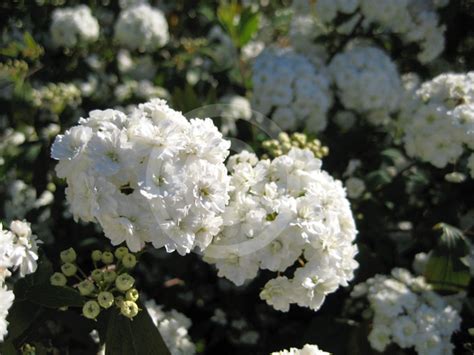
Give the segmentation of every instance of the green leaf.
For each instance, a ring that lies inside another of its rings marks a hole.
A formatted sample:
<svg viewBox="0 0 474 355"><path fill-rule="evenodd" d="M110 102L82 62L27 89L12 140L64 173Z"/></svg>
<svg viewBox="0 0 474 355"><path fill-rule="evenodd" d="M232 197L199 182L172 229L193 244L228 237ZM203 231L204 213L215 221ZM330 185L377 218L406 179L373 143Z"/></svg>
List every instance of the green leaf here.
<svg viewBox="0 0 474 355"><path fill-rule="evenodd" d="M15 348L15 347L12 342L13 341L8 340L0 344L0 354L5 355L17 355L18 353Z"/></svg>
<svg viewBox="0 0 474 355"><path fill-rule="evenodd" d="M37 318L41 312L41 310L38 306L27 301L15 301L12 307L10 308L7 320L8 320L9 324L8 331L8 339L14 340L20 337L31 325Z"/></svg>
<svg viewBox="0 0 474 355"><path fill-rule="evenodd" d="M248 8L243 11L243 12L240 18L238 29L238 37L239 41L238 44L240 48L250 41L252 37L258 29L259 25L259 13L254 13Z"/></svg>
<svg viewBox="0 0 474 355"><path fill-rule="evenodd" d="M464 258L469 254L469 247L462 232L458 229L445 223L438 223L433 229L442 232L436 247L431 253L424 273L427 280L437 291L452 292L456 292L464 290L469 286L470 280L470 270L468 265L464 262Z"/></svg>
<svg viewBox="0 0 474 355"><path fill-rule="evenodd" d="M139 355L143 354L152 355L169 355L170 353L163 340L157 328L150 317L145 307L140 304L141 310L135 318L131 320L121 315L116 309L110 310L106 339L106 355Z"/></svg>
<svg viewBox="0 0 474 355"><path fill-rule="evenodd" d="M391 182L392 178L386 170L377 170L372 172L367 175L366 180L370 188L375 189L379 188Z"/></svg>
<svg viewBox="0 0 474 355"><path fill-rule="evenodd" d="M48 308L75 307L81 307L85 302L84 298L80 295L78 291L72 289L67 287L61 287L45 284L43 285L33 286L27 290L26 297L32 302Z"/></svg>

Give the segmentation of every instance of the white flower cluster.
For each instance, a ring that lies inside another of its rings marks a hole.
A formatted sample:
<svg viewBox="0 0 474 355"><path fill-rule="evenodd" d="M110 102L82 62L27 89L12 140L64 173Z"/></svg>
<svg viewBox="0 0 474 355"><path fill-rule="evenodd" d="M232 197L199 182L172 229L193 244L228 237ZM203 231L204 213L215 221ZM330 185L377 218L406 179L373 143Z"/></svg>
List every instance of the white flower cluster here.
<svg viewBox="0 0 474 355"><path fill-rule="evenodd" d="M276 352L271 353L271 355L330 355L330 353L320 350L318 346L316 345L306 344L302 349L292 348L288 350L284 350Z"/></svg>
<svg viewBox="0 0 474 355"><path fill-rule="evenodd" d="M437 7L445 6L449 1L415 0L402 0L398 1L386 0L319 0L315 2L308 0L294 0L292 6L295 14L292 23L291 35L292 41L297 48L302 50L306 53L314 40L321 36L332 32L338 15L346 16L347 20L334 29L340 34L350 34L358 23L366 31L374 27L379 31L397 36L406 44L414 43L418 45L419 49L417 57L420 62L427 63L437 58L443 50L445 44L444 35L445 27L439 24L439 20L437 12ZM381 36L378 31L376 36Z"/></svg>
<svg viewBox="0 0 474 355"><path fill-rule="evenodd" d="M5 280L11 275L11 271L19 270L20 277L24 277L28 274L35 272L37 268L38 250L38 244L40 243L32 233L29 223L17 220L11 223L10 230L4 230L2 224L0 224L0 342L2 342L7 334L8 323L6 319L9 310L14 300L14 293L6 287Z"/></svg>
<svg viewBox="0 0 474 355"><path fill-rule="evenodd" d="M81 118L78 124L57 137L52 147L52 158L59 160L56 169L58 176L67 180L66 196L76 220L98 221L114 246L125 242L131 251L137 252L149 241L157 248L165 246L168 252L176 250L181 254L189 253L194 247L205 248L218 232L222 222L221 214L228 200L229 179L224 162L229 152L230 143L224 139L210 119L193 119L189 121L180 113L169 108L164 100L154 99L137 107L128 115L116 110L92 111L87 118Z"/></svg>
<svg viewBox="0 0 474 355"><path fill-rule="evenodd" d="M293 277L279 276L269 281L259 296L277 310L288 311L291 303L316 310L320 308L327 294L334 292L340 286L346 286L358 264L354 259L358 249L353 243L357 232L343 185L321 169L321 161L315 157L311 151L294 148L288 153L271 160L258 160L256 156L247 152L232 156L229 160L228 166L231 172L231 199L224 213L224 227L204 253L204 260L217 266L219 276L224 277L239 285L255 277L260 269L267 269L276 272L284 272L298 261L301 265L294 273Z"/></svg>
<svg viewBox="0 0 474 355"><path fill-rule="evenodd" d="M354 46L341 53L337 54L328 66L336 84L338 97L345 108L367 115L367 119L374 124L381 124L386 122L389 114L394 111L399 107L402 90L402 86L399 74L395 64L391 60L383 51L375 47L367 46Z"/></svg>
<svg viewBox="0 0 474 355"><path fill-rule="evenodd" d="M187 355L194 354L196 351L194 343L191 340L188 334L188 330L192 325L191 320L181 313L176 311L174 309L168 312L163 311L162 306L158 306L153 299L145 303L148 312L154 323L157 327L164 341L172 355Z"/></svg>
<svg viewBox="0 0 474 355"><path fill-rule="evenodd" d="M118 43L131 50L149 51L153 51L162 47L168 42L169 38L168 25L164 14L158 9L152 7L144 2L136 5L126 8L121 12L115 26L115 38Z"/></svg>
<svg viewBox="0 0 474 355"><path fill-rule="evenodd" d="M323 131L327 124L327 113L332 104L332 95L330 89L330 81L325 69L322 64L317 66L304 57L287 49L277 48L267 48L255 60L253 64L253 97L252 108L265 115L270 115L275 122L283 130L295 130L302 126L313 132Z"/></svg>
<svg viewBox="0 0 474 355"><path fill-rule="evenodd" d="M400 115L400 121L404 131L404 137L405 149L409 155L430 163L438 168L443 168L450 163L455 163L465 153L471 154L467 164L471 171L471 176L474 176L474 71L466 74L442 74L423 84L416 92L416 98Z"/></svg>
<svg viewBox="0 0 474 355"><path fill-rule="evenodd" d="M89 7L85 5L80 5L73 7L61 8L55 9L52 15L52 19L50 28L50 32L53 44L58 47L72 48L73 47L80 43L88 43L96 41L99 36L99 24L96 18L92 15Z"/></svg>
<svg viewBox="0 0 474 355"><path fill-rule="evenodd" d="M439 355L452 354L454 347L450 341L452 334L460 328L461 319L457 309L444 298L433 292L422 276L415 277L406 269L397 268L392 271L392 276L378 275L356 286L351 294L352 298L367 297L374 314L372 328L368 338L372 348L382 352L392 342L403 348L414 348L418 354L427 355Z"/></svg>

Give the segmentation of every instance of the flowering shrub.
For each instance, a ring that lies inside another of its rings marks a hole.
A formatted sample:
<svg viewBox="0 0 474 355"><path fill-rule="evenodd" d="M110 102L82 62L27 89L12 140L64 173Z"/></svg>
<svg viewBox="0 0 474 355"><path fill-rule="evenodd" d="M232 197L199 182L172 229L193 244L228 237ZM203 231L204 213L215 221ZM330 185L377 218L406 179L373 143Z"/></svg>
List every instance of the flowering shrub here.
<svg viewBox="0 0 474 355"><path fill-rule="evenodd" d="M0 41L0 354L308 354L466 354L474 352L473 282L474 268L474 143L473 4L466 0L303 0L198 2L143 0L96 1L36 0L2 2Z"/></svg>

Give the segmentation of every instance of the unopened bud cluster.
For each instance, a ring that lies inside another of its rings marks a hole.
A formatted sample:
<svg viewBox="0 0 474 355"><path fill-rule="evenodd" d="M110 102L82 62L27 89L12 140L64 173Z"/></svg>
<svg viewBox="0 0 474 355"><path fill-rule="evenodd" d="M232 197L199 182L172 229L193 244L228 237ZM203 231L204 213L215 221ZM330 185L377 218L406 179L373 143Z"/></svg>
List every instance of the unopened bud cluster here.
<svg viewBox="0 0 474 355"><path fill-rule="evenodd" d="M94 250L91 254L91 258L95 269L87 276L76 264L77 254L73 248L65 250L60 253L61 263L61 272L57 272L52 275L50 279L51 284L55 286L66 286L69 280L73 279L76 281L73 286L80 294L88 299L82 309L83 316L90 319L96 319L102 310L116 306L121 314L126 317L132 319L137 315L140 310L137 303L139 296L139 292L134 288L135 280L129 273L137 264L137 257L125 247L119 247L113 253L109 251Z"/></svg>
<svg viewBox="0 0 474 355"><path fill-rule="evenodd" d="M266 151L269 156L273 158L286 154L294 147L302 149L309 149L313 153L315 157L321 159L329 154L329 148L322 145L318 139L309 139L307 135L303 133L294 133L290 135L284 132L281 132L278 137L278 139L267 140L262 143L262 146Z"/></svg>

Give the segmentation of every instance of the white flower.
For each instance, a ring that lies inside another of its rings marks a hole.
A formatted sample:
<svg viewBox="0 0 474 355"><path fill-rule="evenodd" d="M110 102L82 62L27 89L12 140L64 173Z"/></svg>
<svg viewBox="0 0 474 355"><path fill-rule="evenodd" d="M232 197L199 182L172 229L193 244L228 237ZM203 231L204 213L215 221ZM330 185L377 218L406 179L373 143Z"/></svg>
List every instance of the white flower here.
<svg viewBox="0 0 474 355"><path fill-rule="evenodd" d="M306 344L302 349L292 348L288 350L283 350L275 352L272 352L271 355L330 355L330 353L320 350L318 346L316 345Z"/></svg>
<svg viewBox="0 0 474 355"><path fill-rule="evenodd" d="M293 45L301 52L307 54L311 53L315 40L334 32L344 35L350 34L357 23L361 22L360 29L369 35L373 35L372 31L378 35L388 34L399 37L402 42L406 44L414 43L418 45L417 59L422 63L430 62L439 56L444 48L444 35L445 27L440 25L436 8L446 5L449 0L435 1L401 0L397 1L387 0L319 0L315 2L308 0L294 0L292 6L294 13L291 25L290 37ZM335 27L335 31L331 31Z"/></svg>
<svg viewBox="0 0 474 355"><path fill-rule="evenodd" d="M423 83L416 92L413 100L400 114L400 123L404 131L404 137L405 149L408 155L430 163L438 168L443 168L447 165L457 162L465 153L470 154L474 151L473 135L474 119L474 72L465 74L442 74L427 82ZM461 182L463 176L456 172L446 177L449 182ZM468 160L468 170L472 163Z"/></svg>
<svg viewBox="0 0 474 355"><path fill-rule="evenodd" d="M341 53L337 54L331 62L329 67L337 87L338 95L345 108L368 115L367 118L375 124L384 123L384 120L374 120L378 115L386 116L390 113L396 111L399 107L402 90L400 78L396 66L384 52L376 47L362 46L354 46Z"/></svg>
<svg viewBox="0 0 474 355"><path fill-rule="evenodd" d="M355 177L349 177L345 182L346 187L348 196L351 198L356 199L360 197L365 190L366 186L363 180Z"/></svg>
<svg viewBox="0 0 474 355"><path fill-rule="evenodd" d="M195 346L192 342L188 334L188 330L192 324L190 319L175 310L173 310L166 312L162 310L162 306L158 306L153 300L145 302L145 306L153 322L157 327L167 347L172 355L185 355L194 354L196 351Z"/></svg>
<svg viewBox="0 0 474 355"><path fill-rule="evenodd" d="M326 115L332 103L332 97L329 86L330 81L322 64L314 64L304 57L286 49L267 48L256 58L253 64L253 86L252 108L261 113L267 115L273 112L272 119L285 130L288 129L295 130L302 126L313 132L321 131L326 127L327 121Z"/></svg>
<svg viewBox="0 0 474 355"><path fill-rule="evenodd" d="M58 8L53 11L50 31L53 43L57 46L61 46L69 48L73 47L82 42L87 43L96 41L99 36L99 23L92 15L89 7L85 5L78 5L78 6L66 8Z"/></svg>
<svg viewBox="0 0 474 355"><path fill-rule="evenodd" d="M58 136L53 144L52 157L60 161L56 169L60 177L66 178L68 184L66 195L75 219L98 222L114 246L125 242L132 251L139 251L150 241L156 248L164 247L170 252L176 250L182 254L189 253L194 247L205 248L219 231L222 221L221 215L228 201L229 179L224 163L229 151L230 143L224 139L210 119L193 119L189 121L180 113L169 108L164 101L156 99L140 105L127 115L115 110L92 111L87 118L82 118L78 125L67 131L64 136Z"/></svg>
<svg viewBox="0 0 474 355"><path fill-rule="evenodd" d="M392 270L392 276L378 275L355 287L351 297L361 297L366 295L371 308L374 313L371 332L368 339L372 347L379 351L383 351L392 342L403 348L415 348L418 354L452 354L451 335L460 328L461 319L459 315L460 305L457 301L458 297L443 297L433 292L425 281L423 277L414 277L408 270L399 268Z"/></svg>
<svg viewBox="0 0 474 355"><path fill-rule="evenodd" d="M13 291L8 290L5 285L0 285L0 342L4 342L3 341L8 333L8 323L6 319L8 315L8 312L12 305L15 297Z"/></svg>
<svg viewBox="0 0 474 355"><path fill-rule="evenodd" d="M168 25L165 16L160 10L152 7L146 3L141 3L122 10L115 25L115 39L122 45L129 49L133 50L138 49L142 51L153 51L162 47L169 41Z"/></svg>
<svg viewBox="0 0 474 355"><path fill-rule="evenodd" d="M251 118L252 114L250 103L245 97L236 95L231 95L225 96L221 99L222 108L221 117L222 117L221 132L225 135L229 133L236 134L237 130L235 122L240 119L243 120L248 120Z"/></svg>
<svg viewBox="0 0 474 355"><path fill-rule="evenodd" d="M22 277L35 272L37 268L38 252L38 245L42 242L38 240L36 236L32 234L31 228L29 223L24 221L12 221L10 228L16 237L13 248L10 255L10 259L14 270L19 269L20 277Z"/></svg>
<svg viewBox="0 0 474 355"><path fill-rule="evenodd" d="M230 200L223 213L223 228L204 252L204 260L217 266L219 276L225 277L239 285L255 277L260 269L268 269L275 272L283 272L294 265L301 256L308 262L302 267L296 268L293 278L277 277L267 283L260 294L261 298L278 310L287 312L291 303L316 310L320 308L327 294L334 292L340 286L345 286L352 277L357 264L354 259L357 249L353 243L356 233L353 217L341 183L333 179L321 169L321 162L310 151L293 148L289 153L272 160L255 161L255 156L246 151L230 158L229 165L231 172L231 189Z"/></svg>

